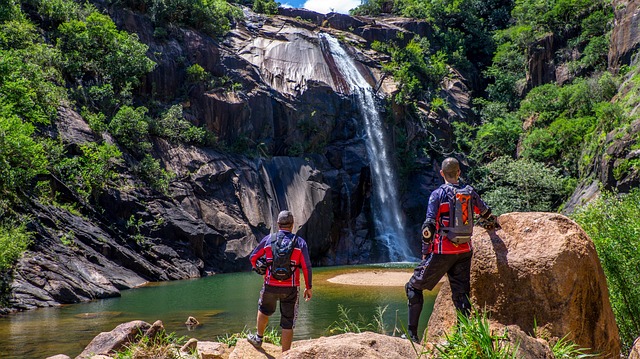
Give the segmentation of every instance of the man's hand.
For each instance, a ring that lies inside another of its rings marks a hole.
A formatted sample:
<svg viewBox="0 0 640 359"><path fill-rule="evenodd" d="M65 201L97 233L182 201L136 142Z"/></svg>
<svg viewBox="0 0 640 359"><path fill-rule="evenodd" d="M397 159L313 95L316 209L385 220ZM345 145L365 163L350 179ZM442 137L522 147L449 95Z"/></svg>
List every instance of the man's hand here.
<svg viewBox="0 0 640 359"><path fill-rule="evenodd" d="M497 217L495 215L491 214L486 219L482 219L480 223L479 224L488 231L491 231L501 227L497 221Z"/></svg>
<svg viewBox="0 0 640 359"><path fill-rule="evenodd" d="M305 301L309 301L311 299L312 295L312 289L310 288L304 290L303 296L305 300Z"/></svg>

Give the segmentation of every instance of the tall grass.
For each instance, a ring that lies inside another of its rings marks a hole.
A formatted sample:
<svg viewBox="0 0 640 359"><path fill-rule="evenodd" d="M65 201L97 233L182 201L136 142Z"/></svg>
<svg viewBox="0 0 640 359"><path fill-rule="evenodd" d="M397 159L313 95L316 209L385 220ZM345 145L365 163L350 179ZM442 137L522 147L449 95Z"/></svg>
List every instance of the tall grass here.
<svg viewBox="0 0 640 359"><path fill-rule="evenodd" d="M435 344L437 358L448 359L458 359L462 358L473 359L498 359L517 358L518 344L514 347L508 340L506 328L502 335L497 335L492 332L489 326L488 316L486 311L479 311L473 308L471 314L467 317L458 311L457 314L458 323L454 331L446 335L444 344Z"/></svg>
<svg viewBox="0 0 640 359"><path fill-rule="evenodd" d="M608 192L603 192L601 196L576 212L573 216L574 220L581 225L594 242L598 255L603 267L609 290L609 296L620 334L623 352L628 353L634 341L640 334L640 252L638 248L640 244L640 189L635 189L628 194L620 194Z"/></svg>
<svg viewBox="0 0 640 359"><path fill-rule="evenodd" d="M379 307L378 305L371 321L367 321L363 315L359 313L354 319L351 315L351 309L345 307L341 305L338 305L338 319L329 326L326 331L331 335L346 333L361 333L365 331L371 331L386 335L386 325L383 316L389 306Z"/></svg>

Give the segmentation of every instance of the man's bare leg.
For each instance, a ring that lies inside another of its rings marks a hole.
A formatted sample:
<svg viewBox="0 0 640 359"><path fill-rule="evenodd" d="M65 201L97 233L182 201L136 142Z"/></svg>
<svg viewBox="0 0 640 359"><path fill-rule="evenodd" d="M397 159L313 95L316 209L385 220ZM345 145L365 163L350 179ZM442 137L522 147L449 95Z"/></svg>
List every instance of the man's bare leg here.
<svg viewBox="0 0 640 359"><path fill-rule="evenodd" d="M264 334L264 333L269 321L269 317L258 310L257 317L257 333L261 338Z"/></svg>
<svg viewBox="0 0 640 359"><path fill-rule="evenodd" d="M288 351L291 347L293 335L293 329L282 329L282 336L281 340L282 348L282 352Z"/></svg>

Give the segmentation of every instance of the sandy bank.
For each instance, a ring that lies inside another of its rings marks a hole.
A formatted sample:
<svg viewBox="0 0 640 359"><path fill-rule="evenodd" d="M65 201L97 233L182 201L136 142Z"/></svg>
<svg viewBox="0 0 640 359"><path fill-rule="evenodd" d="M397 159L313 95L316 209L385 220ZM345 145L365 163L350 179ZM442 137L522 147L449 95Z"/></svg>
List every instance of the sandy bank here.
<svg viewBox="0 0 640 359"><path fill-rule="evenodd" d="M413 272L412 270L405 271L392 271L377 270L373 271L364 271L341 274L327 280L328 282L347 285L368 286L394 286L403 287L407 283Z"/></svg>

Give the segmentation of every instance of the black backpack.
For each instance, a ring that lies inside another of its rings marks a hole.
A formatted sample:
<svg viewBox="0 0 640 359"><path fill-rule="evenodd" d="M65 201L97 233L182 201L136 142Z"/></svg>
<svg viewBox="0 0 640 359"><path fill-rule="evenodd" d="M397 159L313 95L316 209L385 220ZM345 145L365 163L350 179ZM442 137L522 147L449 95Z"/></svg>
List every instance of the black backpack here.
<svg viewBox="0 0 640 359"><path fill-rule="evenodd" d="M440 232L445 235L453 244L461 244L469 242L472 236L474 223L473 214L473 208L472 197L473 189L469 185L462 188L457 188L452 186L448 186L447 196L449 199L449 226L442 228Z"/></svg>
<svg viewBox="0 0 640 359"><path fill-rule="evenodd" d="M291 255L297 243L297 235L294 235L293 239L286 245L282 244L285 237L285 234L280 235L276 234L272 234L271 241L271 248L273 256L270 273L272 278L282 281L290 279L296 268L291 261Z"/></svg>

